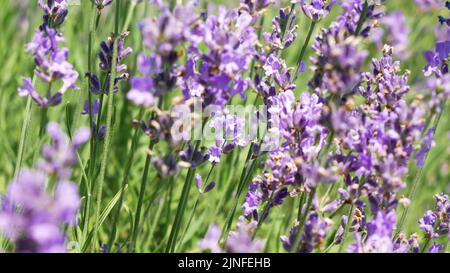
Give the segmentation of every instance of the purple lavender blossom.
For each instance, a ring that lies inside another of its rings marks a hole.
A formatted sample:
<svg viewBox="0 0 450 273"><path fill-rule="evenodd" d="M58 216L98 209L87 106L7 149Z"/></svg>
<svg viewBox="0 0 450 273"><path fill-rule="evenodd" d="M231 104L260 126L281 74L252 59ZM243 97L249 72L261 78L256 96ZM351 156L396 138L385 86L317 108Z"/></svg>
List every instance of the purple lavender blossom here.
<svg viewBox="0 0 450 273"><path fill-rule="evenodd" d="M405 60L410 54L408 47L410 42L408 40L410 32L410 29L407 24L405 15L401 12L400 11L389 13L380 19L380 23L386 28L378 28L374 29L370 39L375 42L379 50L382 50L383 46L387 44L393 47L393 55L401 60Z"/></svg>
<svg viewBox="0 0 450 273"><path fill-rule="evenodd" d="M426 156L430 149L435 145L434 142L434 134L435 130L434 128L430 128L427 132L423 138L423 144L422 148L418 151L415 158L417 163L417 166L421 169L424 165Z"/></svg>
<svg viewBox="0 0 450 273"><path fill-rule="evenodd" d="M226 241L225 246L225 250L221 248L218 243L220 239L221 235L220 229L217 225L213 224L209 227L208 231L203 240L200 241L199 245L199 249L209 251L215 253L220 253L224 252L231 253L256 253L261 252L264 246L264 242L261 240L254 240L252 237L257 225L255 221L248 222L245 218L241 216L238 221L237 226L235 231L231 231Z"/></svg>
<svg viewBox="0 0 450 273"><path fill-rule="evenodd" d="M196 97L200 98L204 106L213 105L224 106L234 95L238 94L245 99L245 94L248 84L248 80L241 73L249 69L252 58L256 53L255 46L257 40L257 36L254 29L251 24L253 18L247 13L243 12L239 13L236 9L228 10L224 7L219 7L217 15L209 15L206 21L197 24L192 30L187 38L190 43L188 54L188 59L183 73L182 82L182 91L185 99Z"/></svg>
<svg viewBox="0 0 450 273"><path fill-rule="evenodd" d="M363 242L359 233L355 233L356 243L350 246L348 249L349 252L358 253L364 252L367 253L390 253L394 252L399 253L407 252L410 248L408 246L395 244L392 240L392 234L396 224L396 215L394 211L388 213L382 212L378 212L374 218L367 224L367 239ZM396 246L401 246L400 248L396 248Z"/></svg>
<svg viewBox="0 0 450 273"><path fill-rule="evenodd" d="M31 51L35 61L36 67L34 71L34 75L50 85L58 81L62 81L61 87L52 95L50 88L45 96L40 95L35 88L30 78L22 78L24 85L18 88L18 92L20 96L31 96L34 101L39 105L43 107L48 107L58 105L61 101L62 95L69 89L79 89L75 84L79 74L73 69L73 65L68 62L68 48L59 48L59 44L64 41L63 37L58 34L54 29L49 28L44 31L36 31L32 42L26 45L26 51Z"/></svg>
<svg viewBox="0 0 450 273"><path fill-rule="evenodd" d="M450 221L450 203L448 195L442 194L443 193L434 195L436 202L434 211L430 210L426 211L423 217L419 221L420 229L425 231L425 237L428 239L434 239L442 235L450 235L449 231Z"/></svg>
<svg viewBox="0 0 450 273"><path fill-rule="evenodd" d="M14 242L16 252L65 252L65 236L62 227L68 224L72 225L75 224L77 211L80 203L77 186L70 182L63 181L59 182L53 195L49 194L46 190L46 175L40 171L34 171L23 169L20 173L16 181L12 182L9 187L6 195L2 200L2 207L0 210L0 229L8 239Z"/></svg>
<svg viewBox="0 0 450 273"><path fill-rule="evenodd" d="M176 64L178 57L177 46L186 40L186 37L189 33L190 25L195 21L195 17L192 13L194 4L190 3L185 6L177 5L172 13L168 6L162 4L158 5L159 13L159 17L155 19L147 19L140 22L139 27L141 31L144 46L151 52L149 56L142 52L138 57L138 62L137 66L140 72L141 76L133 77L131 81L131 89L127 94L127 98L137 105L147 107L153 106L157 103L157 98L165 94L174 88L177 82L177 69Z"/></svg>
<svg viewBox="0 0 450 273"><path fill-rule="evenodd" d="M76 152L79 147L89 139L90 135L90 130L84 127L75 133L71 143L69 143L66 135L61 130L61 129L57 123L52 122L47 125L47 131L52 139L52 145L44 145L42 149L42 160L38 164L40 169L50 175L55 174L60 180L69 179L71 175L72 167L77 161Z"/></svg>
<svg viewBox="0 0 450 273"><path fill-rule="evenodd" d="M39 7L44 11L43 19L44 23L41 28L47 28L45 27L55 28L60 26L64 22L66 17L68 13L68 4L67 0L39 0L38 3Z"/></svg>
<svg viewBox="0 0 450 273"><path fill-rule="evenodd" d="M290 251L294 250L303 253L310 253L321 248L325 240L327 233L333 225L332 221L329 219L321 219L317 212L313 211L309 213L305 223L298 246L292 245L296 242L299 230L298 223L295 224L293 228L291 228L289 236L281 236L280 238L286 251Z"/></svg>
<svg viewBox="0 0 450 273"><path fill-rule="evenodd" d="M330 10L334 4L335 0L330 3L326 5L324 0L293 0L290 2L295 3L300 3L303 13L309 18L314 21L318 21L324 17L327 16ZM311 3L309 3L305 2L307 1Z"/></svg>

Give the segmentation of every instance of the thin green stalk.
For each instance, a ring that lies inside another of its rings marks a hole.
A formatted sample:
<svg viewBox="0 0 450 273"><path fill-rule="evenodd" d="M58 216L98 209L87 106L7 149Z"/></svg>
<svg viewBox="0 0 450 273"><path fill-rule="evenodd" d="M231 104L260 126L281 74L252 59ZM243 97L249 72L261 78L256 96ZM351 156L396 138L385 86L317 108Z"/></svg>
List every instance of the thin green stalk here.
<svg viewBox="0 0 450 273"><path fill-rule="evenodd" d="M315 188L311 190L306 207L304 211L304 213L302 213L302 206L303 208L302 202L300 202L299 207L299 212L297 216L298 222L299 220L298 232L296 236L295 237L294 243L292 247L291 251L295 251L299 249L297 247L300 243L301 239L301 235L303 228L304 225L306 221L306 218L311 207L315 196L316 189Z"/></svg>
<svg viewBox="0 0 450 273"><path fill-rule="evenodd" d="M430 153L430 151L428 151L424 159L424 163L423 167L420 168L418 173L415 178L411 187L411 189L407 196L408 199L412 201L413 197L414 199L415 192L419 183L422 179L424 173L425 165L425 164ZM397 234L401 231L404 224L407 218L407 217L409 210L409 206L403 210L399 223L397 227ZM434 131L434 135L435 134L443 113L445 110L446 103L443 108L436 118L433 124Z"/></svg>
<svg viewBox="0 0 450 273"><path fill-rule="evenodd" d="M117 57L118 51L118 44L116 41L114 44L111 69L109 89L108 96L107 113L106 126L106 134L104 142L104 147L102 153L102 159L101 163L96 196L97 200L96 207L96 220L95 225L94 238L93 242L96 243L97 241L99 230L99 222L101 207L101 202L103 190L103 186L105 177L108 155L112 138L113 131L112 124L112 119L114 107L114 80L116 77ZM117 29L118 31L118 23L120 15L120 1L116 1L115 35L116 35L118 39Z"/></svg>
<svg viewBox="0 0 450 273"><path fill-rule="evenodd" d="M353 203L350 207L349 212L347 216L347 223L345 224L344 233L343 231L341 242L339 248L338 253L342 253L345 242L346 236L352 223L354 206Z"/></svg>
<svg viewBox="0 0 450 273"><path fill-rule="evenodd" d="M256 236L257 232L261 226L264 221L268 216L267 214L269 210L271 205L272 205L272 201L274 196L274 190L271 194L264 207L261 214L256 227L252 235L252 239L254 239Z"/></svg>
<svg viewBox="0 0 450 273"><path fill-rule="evenodd" d="M130 151L126 167L124 173L122 181L122 187L121 185L122 190L112 225L112 229L109 240L108 245L111 249L116 236L117 229L117 225L120 215L125 193L124 189L128 183L128 179L133 161L135 156L135 152L137 147L137 143L139 138L140 128L138 125L134 133L131 144ZM138 121L142 118L143 109L140 110Z"/></svg>
<svg viewBox="0 0 450 273"><path fill-rule="evenodd" d="M354 36L358 36L359 35L363 25L366 19L368 8L368 1L366 0L363 5L363 9L360 16L357 26L356 30L355 31Z"/></svg>
<svg viewBox="0 0 450 273"><path fill-rule="evenodd" d="M139 225L141 214L142 207L145 193L146 186L148 181L149 169L151 161L151 156L150 152L153 148L155 142L151 139L149 144L147 157L146 158L144 170L141 181L137 206L135 215L135 219L133 227L132 238L131 242L133 250L134 249L136 248L136 242L138 234L139 229Z"/></svg>
<svg viewBox="0 0 450 273"><path fill-rule="evenodd" d="M317 22L313 20L310 25L308 33L302 48L300 53L297 59L297 68L295 72L294 83L297 79L299 74L299 71L301 64L302 63L308 46Z"/></svg>
<svg viewBox="0 0 450 273"><path fill-rule="evenodd" d="M171 232L169 236L169 240L167 244L165 252L169 253L174 251L175 247L175 243L177 239L178 233L181 226L181 223L186 206L189 194L194 177L195 169L189 168L184 185L182 190L182 194L179 202L175 219L171 229ZM200 141L197 141L195 147L193 155L197 151L200 145Z"/></svg>
<svg viewBox="0 0 450 273"><path fill-rule="evenodd" d="M16 161L15 169L14 174L14 178L17 178L18 175L20 170L23 158L24 150L25 145L31 118L31 113L32 113L31 109L32 105L32 100L31 96L28 96L26 108L25 112L24 121L22 127L20 140L19 144L18 157Z"/></svg>
<svg viewBox="0 0 450 273"><path fill-rule="evenodd" d="M178 248L179 248L183 245L185 236L195 215L196 210L204 191L206 187L209 183L209 179L211 175L211 174L214 169L216 165L214 164L213 164L210 169L205 180L205 182L203 188L199 194L193 207L191 210L190 216L189 216L187 224L185 229L181 236L180 241L179 245L178 243Z"/></svg>
<svg viewBox="0 0 450 273"><path fill-rule="evenodd" d="M130 24L133 17L133 16L137 3L136 1L132 1L127 14L124 25L122 29L122 32L124 32L128 30Z"/></svg>
<svg viewBox="0 0 450 273"><path fill-rule="evenodd" d="M89 79L86 79L87 83L87 91L89 107L89 125L91 129L91 137L89 143L90 158L88 165L88 176L90 180L88 184L90 185L89 187L94 187L95 181L96 181L93 174L95 167L95 151L94 147L95 143L95 133L93 123L93 103L91 91L91 84ZM87 66L88 72L92 72L92 50L95 31L95 26L96 16L99 20L100 15L97 11L93 2L91 0L91 15L89 23L88 46L87 62ZM92 198L92 188L88 188L87 191L87 195L85 205L85 212L83 224L83 232L82 230L83 243L87 239L89 228Z"/></svg>
<svg viewBox="0 0 450 273"><path fill-rule="evenodd" d="M297 215L297 221L299 221L300 223L302 212L302 208L303 208L306 195L306 193L304 190L301 194L298 208Z"/></svg>

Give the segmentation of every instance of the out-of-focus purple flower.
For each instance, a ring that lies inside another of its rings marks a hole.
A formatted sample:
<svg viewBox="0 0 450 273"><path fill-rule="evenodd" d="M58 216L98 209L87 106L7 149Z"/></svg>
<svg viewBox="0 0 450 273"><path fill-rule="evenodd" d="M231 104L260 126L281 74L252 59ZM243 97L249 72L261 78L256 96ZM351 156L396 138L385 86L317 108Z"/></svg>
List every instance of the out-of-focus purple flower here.
<svg viewBox="0 0 450 273"><path fill-rule="evenodd" d="M204 238L200 241L199 245L198 245L200 249L206 251L204 250L214 253L222 253L223 251L219 244L219 242L221 235L221 231L220 229L217 225L213 224L211 224Z"/></svg>
<svg viewBox="0 0 450 273"><path fill-rule="evenodd" d="M423 138L422 142L423 140L422 148L417 152L416 157L417 166L420 168L424 166L426 156L429 150L435 145L434 140L434 134L435 130L434 128L430 128Z"/></svg>
<svg viewBox="0 0 450 273"><path fill-rule="evenodd" d="M90 135L90 129L83 127L75 134L70 144L66 135L61 130L57 123L52 122L48 124L47 131L52 139L52 145L44 145L42 149L42 159L39 163L39 168L49 174L54 174L61 180L69 179L72 171L72 166L77 162L76 152L79 147L89 139Z"/></svg>
<svg viewBox="0 0 450 273"><path fill-rule="evenodd" d="M379 253L406 252L408 251L408 247L404 245L396 250L395 246L396 246L392 240L392 234L396 224L396 215L395 211L391 211L387 213L380 211L376 215L371 221L367 223L367 239L363 242L359 233L355 233L355 237L357 242L349 247L348 250L350 252L359 253L363 252L368 253Z"/></svg>
<svg viewBox="0 0 450 273"><path fill-rule="evenodd" d="M174 154L170 153L165 156L161 157L157 156L152 157L152 161L160 177L170 177L176 174L179 169L178 163Z"/></svg>
<svg viewBox="0 0 450 273"><path fill-rule="evenodd" d="M18 176L17 180L12 182L9 186L7 194L2 200L0 212L0 229L4 235L14 243L15 248L14 252L65 252L65 236L63 230L63 226L68 224L73 225L76 221L76 215L80 202L77 186L70 182L62 181L57 184L55 192L52 196L46 190L46 175L40 171L34 171L22 169Z"/></svg>
<svg viewBox="0 0 450 273"><path fill-rule="evenodd" d="M376 28L370 37L376 44L379 50L382 50L384 45L387 44L393 47L393 55L401 60L406 59L410 54L408 47L409 45L408 41L410 30L406 22L406 18L402 12L397 11L395 12L389 13L380 19L380 24L386 28Z"/></svg>
<svg viewBox="0 0 450 273"><path fill-rule="evenodd" d="M441 9L444 5L442 0L415 0L416 5L422 10L424 11L428 11Z"/></svg>
<svg viewBox="0 0 450 273"><path fill-rule="evenodd" d="M242 215L238 221L236 230L230 232L228 239L226 241L226 248L227 252L232 253L257 253L261 252L264 246L264 241L257 239L253 241L253 234L257 226L257 222L253 221L248 222Z"/></svg>
<svg viewBox="0 0 450 273"><path fill-rule="evenodd" d="M275 3L275 0L240 0L240 5L239 10L242 11L246 12L254 17L255 21L259 16L261 14L272 4Z"/></svg>
<svg viewBox="0 0 450 273"><path fill-rule="evenodd" d="M213 224L210 226L206 235L203 240L200 241L199 245L199 249L209 251L215 253L220 253L224 252L231 253L256 253L261 252L264 246L264 242L261 240L253 240L253 234L257 226L257 222L253 221L249 222L243 217L241 216L238 221L237 225L236 230L230 232L225 244L225 249L221 248L218 243L220 239L221 235L220 229L217 225Z"/></svg>
<svg viewBox="0 0 450 273"><path fill-rule="evenodd" d="M428 239L434 239L442 235L450 236L449 230L450 226L450 203L448 195L442 193L434 195L436 202L434 211L429 210L425 212L424 216L419 220L420 229L425 231L425 237Z"/></svg>
<svg viewBox="0 0 450 273"><path fill-rule="evenodd" d="M431 253L438 253L443 249L444 249L445 246L442 244L431 243L433 244L429 247L428 252Z"/></svg>
<svg viewBox="0 0 450 273"><path fill-rule="evenodd" d="M326 237L327 233L333 225L333 222L329 219L321 219L317 212L313 211L308 214L300 240L298 246L293 245L297 239L298 233L298 223L295 224L293 228L291 228L289 237L287 236L281 236L280 238L286 251L292 251L294 247L296 252L297 250L301 253L310 253L317 249L320 249L324 242Z"/></svg>
<svg viewBox="0 0 450 273"><path fill-rule="evenodd" d="M288 8L284 8L279 10L279 15L273 18L272 23L272 31L263 34L264 39L268 45L271 52L282 50L287 48L291 46L295 40L297 36L297 31L298 25L295 23L296 21L295 13ZM288 15L291 14L291 17Z"/></svg>
<svg viewBox="0 0 450 273"><path fill-rule="evenodd" d="M158 18L142 20L139 24L143 40L144 46L150 51L150 55L143 53L139 53L137 66L141 75L133 77L131 81L131 89L127 94L127 98L135 104L141 106L150 107L155 105L158 97L163 95L173 89L177 80L177 71L176 63L178 59L178 55L177 46L185 41L192 24L196 19L192 12L194 6L193 2L189 2L186 6L177 5L172 13L169 7L161 3L157 5L159 12Z"/></svg>

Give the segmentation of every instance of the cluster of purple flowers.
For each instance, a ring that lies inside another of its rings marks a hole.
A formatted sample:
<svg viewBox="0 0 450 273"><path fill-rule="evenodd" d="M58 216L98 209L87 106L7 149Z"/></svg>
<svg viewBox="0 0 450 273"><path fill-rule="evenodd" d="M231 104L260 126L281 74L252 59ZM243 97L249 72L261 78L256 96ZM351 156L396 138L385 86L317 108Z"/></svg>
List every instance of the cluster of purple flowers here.
<svg viewBox="0 0 450 273"><path fill-rule="evenodd" d="M257 35L252 25L253 17L246 12L235 9L228 10L224 7L219 7L217 15L209 14L204 21L199 21L194 25L187 38L189 42L186 65L182 73L183 75L181 81L182 91L185 99L194 98L199 98L204 106L212 105L225 106L234 95L238 94L245 99L245 92L249 84L249 80L243 76L243 72L249 69L252 58L256 53L255 47L257 40Z"/></svg>
<svg viewBox="0 0 450 273"><path fill-rule="evenodd" d="M193 2L189 2L186 6L177 5L172 12L166 4L158 3L159 15L156 19L147 19L140 22L139 27L141 31L144 46L150 51L150 55L143 53L140 54L137 61L137 66L141 75L132 78L131 83L131 89L127 94L127 98L135 104L141 106L148 107L156 105L157 98L172 90L177 82L177 68L176 66L179 55L177 49L178 45L184 43L189 34L191 26L194 22L198 20L192 12L195 6Z"/></svg>
<svg viewBox="0 0 450 273"><path fill-rule="evenodd" d="M89 139L90 133L88 128L81 128L74 136L71 143L56 123L49 123L46 130L52 139L52 144L43 146L42 153L42 158L36 170L22 169L15 180L11 182L5 195L0 198L0 232L13 242L16 252L66 252L64 229L68 225L75 225L77 221L77 214L80 203L77 185L70 180L73 165L76 163L76 150Z"/></svg>
<svg viewBox="0 0 450 273"><path fill-rule="evenodd" d="M419 221L420 229L425 232L425 237L429 240L438 238L440 236L447 235L448 239L450 235L449 231L450 229L450 203L448 195L442 194L436 194L434 197L436 201L435 209L426 211L423 217ZM430 247L429 252L439 252L445 245L438 245L434 244Z"/></svg>
<svg viewBox="0 0 450 273"><path fill-rule="evenodd" d="M45 95L40 95L32 79L28 77L21 78L25 84L17 89L20 96L30 96L40 107L48 107L57 105L61 102L62 96L68 89L79 89L75 84L79 74L73 69L73 65L68 62L68 49L60 46L64 39L58 28L64 21L68 12L67 7L68 5L66 0L48 0L46 3L41 0L38 2L44 13L43 19L45 23L37 30L36 30L32 41L26 45L26 51L31 52L36 66L34 73L35 76L49 85ZM61 81L56 92L52 95L52 87Z"/></svg>

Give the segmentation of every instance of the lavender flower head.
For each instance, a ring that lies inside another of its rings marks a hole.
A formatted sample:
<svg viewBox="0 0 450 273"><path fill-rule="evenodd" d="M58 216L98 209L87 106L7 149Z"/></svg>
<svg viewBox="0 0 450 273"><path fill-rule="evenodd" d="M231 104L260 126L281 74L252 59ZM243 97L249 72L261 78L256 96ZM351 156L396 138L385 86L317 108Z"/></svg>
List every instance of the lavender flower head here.
<svg viewBox="0 0 450 273"><path fill-rule="evenodd" d="M66 135L61 130L57 123L52 122L47 125L47 131L52 139L52 144L43 146L42 151L42 160L39 160L38 167L50 175L55 174L60 179L64 180L70 178L72 170L72 166L77 162L76 152L80 146L90 139L90 131L88 128L84 127L75 133L71 143L69 143Z"/></svg>
<svg viewBox="0 0 450 273"><path fill-rule="evenodd" d="M66 17L68 13L68 0L38 0L38 4L44 13L43 18L44 24L40 28L47 28L45 27L55 28L60 26L64 22Z"/></svg>
<svg viewBox="0 0 450 273"><path fill-rule="evenodd" d="M176 73L176 64L178 57L177 46L186 40L186 36L195 18L193 11L194 6L193 2L189 2L186 6L177 5L172 12L168 6L162 4L158 5L160 15L154 19L147 19L140 22L139 25L143 39L144 46L151 52L150 55L143 53L139 54L137 66L140 72L141 76L133 77L131 81L131 89L127 94L127 98L137 105L147 107L154 106L158 97L170 91L175 85L177 81Z"/></svg>
<svg viewBox="0 0 450 273"><path fill-rule="evenodd" d="M113 1L114 0L95 0L95 4L98 10L100 11L104 8L110 5Z"/></svg>
<svg viewBox="0 0 450 273"><path fill-rule="evenodd" d="M51 87L56 85L56 82L61 81L59 89L52 95L50 87L45 96L41 96L37 91L30 78L22 78L24 85L18 88L18 92L20 96L30 96L36 103L42 107L46 107L58 105L61 101L62 95L69 89L79 89L75 84L79 74L73 69L73 65L68 62L68 48L59 48L60 43L64 42L64 38L53 29L49 28L44 31L37 30L34 35L33 41L26 45L26 51L32 52L36 66L34 74L43 81L47 83Z"/></svg>
<svg viewBox="0 0 450 273"><path fill-rule="evenodd" d="M318 21L324 17L327 16L330 10L334 4L336 0L330 1L332 2L327 5L326 4L327 1L321 0L293 0L290 2L295 3L300 3L303 13L309 18L314 21ZM306 2L311 2L309 3Z"/></svg>
<svg viewBox="0 0 450 273"><path fill-rule="evenodd" d="M374 218L367 225L367 239L363 242L359 233L355 233L356 243L348 247L348 251L355 253L387 253L398 252L402 253L408 251L408 248L404 246L400 248L396 248L396 246L392 240L392 234L396 224L396 216L395 211L392 211L388 213L382 212L378 212Z"/></svg>
<svg viewBox="0 0 450 273"><path fill-rule="evenodd" d="M253 56L256 54L255 48L257 37L254 29L251 25L252 21L252 16L245 12L239 13L237 9L228 10L224 7L219 7L217 15L209 15L206 21L197 24L192 30L188 38L190 43L187 63L183 72L182 85L182 91L185 98L188 99L195 97L200 98L204 106L213 105L224 106L234 95L238 94L245 99L245 94L248 84L248 79L244 78L242 72L248 70Z"/></svg>

